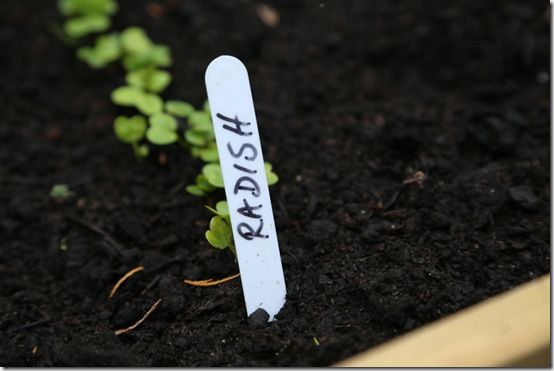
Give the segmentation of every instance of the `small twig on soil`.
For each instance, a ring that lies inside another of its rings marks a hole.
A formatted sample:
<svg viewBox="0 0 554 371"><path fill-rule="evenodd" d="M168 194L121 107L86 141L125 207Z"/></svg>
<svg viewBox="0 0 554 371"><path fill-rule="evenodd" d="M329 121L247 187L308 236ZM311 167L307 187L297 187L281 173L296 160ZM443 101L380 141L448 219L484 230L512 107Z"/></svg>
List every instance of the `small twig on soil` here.
<svg viewBox="0 0 554 371"><path fill-rule="evenodd" d="M27 329L41 325L51 320L50 319L49 317L26 324L11 330L10 332L16 332L22 330Z"/></svg>
<svg viewBox="0 0 554 371"><path fill-rule="evenodd" d="M158 307L162 300L163 299L158 299L145 314L141 319L132 325L126 328L117 330L115 331L115 335L117 336L123 334L132 330L139 326L142 322L144 322L153 311Z"/></svg>
<svg viewBox="0 0 554 371"><path fill-rule="evenodd" d="M426 179L427 178L426 174L421 171L417 171L414 173L408 178L403 181L404 186L405 185L415 183L417 183L420 187Z"/></svg>
<svg viewBox="0 0 554 371"><path fill-rule="evenodd" d="M240 272L236 274L219 280L214 281L213 279L195 281L191 280L184 280L184 283L189 285L201 287L204 287L217 285L234 279L240 276Z"/></svg>
<svg viewBox="0 0 554 371"><path fill-rule="evenodd" d="M94 225L92 225L85 221L70 215L65 215L66 218L98 234L104 238L116 251L121 256L123 249L121 245L116 241L106 232Z"/></svg>
<svg viewBox="0 0 554 371"><path fill-rule="evenodd" d="M110 300L114 296L118 289L123 283L125 281L133 275L138 272L143 270L144 266L141 265L127 272L124 276L119 279L113 287L109 295Z"/></svg>

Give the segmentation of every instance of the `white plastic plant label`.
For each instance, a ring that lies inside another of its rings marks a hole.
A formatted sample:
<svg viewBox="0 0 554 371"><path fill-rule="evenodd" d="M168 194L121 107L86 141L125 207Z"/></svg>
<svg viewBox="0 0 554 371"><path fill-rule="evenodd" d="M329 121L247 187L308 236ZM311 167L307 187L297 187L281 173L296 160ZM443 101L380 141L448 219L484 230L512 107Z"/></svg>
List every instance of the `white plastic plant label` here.
<svg viewBox="0 0 554 371"><path fill-rule="evenodd" d="M241 61L231 56L220 56L211 62L206 71L205 79L220 161L241 277L242 285L248 316L261 307L267 312L271 322L285 303L286 290L275 225L256 118L247 70Z"/></svg>

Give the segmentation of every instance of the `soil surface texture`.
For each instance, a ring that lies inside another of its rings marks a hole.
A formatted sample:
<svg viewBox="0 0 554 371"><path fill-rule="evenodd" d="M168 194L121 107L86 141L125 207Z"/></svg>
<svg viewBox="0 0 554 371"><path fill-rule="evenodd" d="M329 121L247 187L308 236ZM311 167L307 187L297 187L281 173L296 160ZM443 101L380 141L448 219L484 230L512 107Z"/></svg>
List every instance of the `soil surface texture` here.
<svg viewBox="0 0 554 371"><path fill-rule="evenodd" d="M272 163L281 180L271 190L289 298L276 322L267 325L246 319L240 279L205 288L185 285L183 279L219 279L239 272L231 253L211 248L203 237L211 215L204 207L225 197L221 192L202 200L184 191L203 165L178 146L153 149L151 157L138 163L129 148L114 137L113 120L124 111L110 103L110 90L124 83L124 71L117 65L94 71L75 58L75 46L64 43L53 31L62 23L54 0L1 0L0 5L0 108L0 365L9 366L318 366L331 364L549 272L550 246L549 6L547 1L360 1L252 1L204 0L122 1L113 29L136 25L146 29L155 42L168 44L174 53L173 82L164 97L188 100L199 107L205 99L204 70L213 58L228 53L243 60L249 71L266 160ZM54 184L68 184L75 195L62 203L48 196ZM160 298L160 304L138 328L116 337L114 331L134 324ZM145 266L108 299L111 288L124 273L140 265Z"/></svg>

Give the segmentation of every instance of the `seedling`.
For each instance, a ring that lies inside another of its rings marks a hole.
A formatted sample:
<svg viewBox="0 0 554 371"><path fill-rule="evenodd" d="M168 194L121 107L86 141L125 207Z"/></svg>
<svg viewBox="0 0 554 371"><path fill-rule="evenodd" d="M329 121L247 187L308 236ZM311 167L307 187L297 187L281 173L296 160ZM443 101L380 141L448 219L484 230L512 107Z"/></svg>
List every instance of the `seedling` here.
<svg viewBox="0 0 554 371"><path fill-rule="evenodd" d="M151 40L141 28L135 27L129 27L121 33L121 44L124 51L123 64L128 71L146 67L169 67L172 63L171 53L168 46L164 45L154 44Z"/></svg>
<svg viewBox="0 0 554 371"><path fill-rule="evenodd" d="M111 23L110 19L107 16L99 14L91 14L73 18L67 21L64 25L64 30L67 35L73 38L79 38L91 33L96 33L101 32L106 30L110 27Z"/></svg>
<svg viewBox="0 0 554 371"><path fill-rule="evenodd" d="M130 85L144 90L150 92L154 93L158 93L162 91L170 84L171 80L171 76L168 72L151 67L147 67L139 69L128 72L126 78L126 82Z"/></svg>
<svg viewBox="0 0 554 371"><path fill-rule="evenodd" d="M65 16L71 16L89 14L104 14L113 15L118 9L118 3L114 0L58 0L58 5L61 13Z"/></svg>
<svg viewBox="0 0 554 371"><path fill-rule="evenodd" d="M125 143L131 144L137 158L142 158L148 156L149 151L148 146L139 144L144 137L147 129L147 125L145 117L138 115L132 117L120 116L116 118L114 125L114 130L118 139Z"/></svg>
<svg viewBox="0 0 554 371"><path fill-rule="evenodd" d="M204 206L216 216L211 218L209 230L205 234L207 241L214 247L218 249L224 249L228 248L236 258L236 251L233 240L228 206L226 201L221 201L216 204L216 209L206 206Z"/></svg>
<svg viewBox="0 0 554 371"><path fill-rule="evenodd" d="M96 33L106 31L111 25L110 15L113 15L117 10L118 6L116 0L59 0L58 5L62 14L69 17L64 24L64 32L71 38L77 39L92 33Z"/></svg>
<svg viewBox="0 0 554 371"><path fill-rule="evenodd" d="M170 100L165 103L165 109L168 113L181 118L186 118L190 116L195 110L191 104L185 102L174 100Z"/></svg>
<svg viewBox="0 0 554 371"><path fill-rule="evenodd" d="M77 58L84 61L92 68L99 69L117 60L121 57L122 51L120 45L118 34L109 34L100 36L96 40L95 47L82 47L77 50Z"/></svg>
<svg viewBox="0 0 554 371"><path fill-rule="evenodd" d="M115 89L112 93L111 98L114 103L121 106L129 106L137 108L141 112L146 115L151 115L162 111L163 107L163 100L156 94L149 93L135 86L123 86Z"/></svg>
<svg viewBox="0 0 554 371"><path fill-rule="evenodd" d="M64 184L57 184L52 187L52 188L50 192L50 196L56 200L61 201L65 200L73 196L75 194L70 189L68 185Z"/></svg>
<svg viewBox="0 0 554 371"><path fill-rule="evenodd" d="M147 138L151 143L159 145L166 145L174 143L179 139L177 132L178 125L176 119L172 116L168 114L159 112L154 114L149 118L150 126L146 133Z"/></svg>
<svg viewBox="0 0 554 371"><path fill-rule="evenodd" d="M204 166L202 170L202 173L210 184L217 188L224 188L224 183L221 169L220 165L215 163L211 163Z"/></svg>
<svg viewBox="0 0 554 371"><path fill-rule="evenodd" d="M272 171L272 166L270 163L266 162L264 163L266 175L268 183L269 186L273 185L277 183L279 179L278 175Z"/></svg>
<svg viewBox="0 0 554 371"><path fill-rule="evenodd" d="M198 174L196 178L196 184L187 186L186 188L187 192L193 195L201 197L206 195L218 189L207 181L206 177L202 174Z"/></svg>

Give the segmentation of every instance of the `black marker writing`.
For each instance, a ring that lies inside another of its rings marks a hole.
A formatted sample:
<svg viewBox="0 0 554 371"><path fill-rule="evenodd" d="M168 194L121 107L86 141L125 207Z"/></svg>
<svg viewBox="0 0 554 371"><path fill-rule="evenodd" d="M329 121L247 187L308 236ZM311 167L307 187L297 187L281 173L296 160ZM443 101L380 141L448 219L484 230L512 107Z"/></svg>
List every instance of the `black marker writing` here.
<svg viewBox="0 0 554 371"><path fill-rule="evenodd" d="M217 112L216 116L222 120L234 124L234 127L226 124L223 125L223 128L235 133L241 136L248 136L252 135L252 132L248 132L242 131L242 126L248 126L252 124L248 122L242 122L238 119L238 115L233 119L227 117Z"/></svg>
<svg viewBox="0 0 554 371"><path fill-rule="evenodd" d="M245 176L243 176L236 181L234 189L234 194L236 194L240 191L242 190L247 191L251 191L253 196L255 197L259 197L260 193L260 188L257 182L253 179L249 177ZM251 184L251 187L242 184L246 182Z"/></svg>
<svg viewBox="0 0 554 371"><path fill-rule="evenodd" d="M230 143L228 143L227 146L228 149L230 154L235 158L239 158L243 153L246 149L250 149L252 151L252 155L250 156L244 156L244 159L248 161L254 161L257 157L257 150L252 144L248 143L246 143L242 144L237 154L232 148Z"/></svg>
<svg viewBox="0 0 554 371"><path fill-rule="evenodd" d="M246 173L251 174L256 174L257 172L257 170L252 170L241 166L237 164L234 164L234 168L235 168Z"/></svg>
<svg viewBox="0 0 554 371"><path fill-rule="evenodd" d="M260 223L260 224L257 230L255 232L254 230L251 226L246 223L239 223L237 227L238 232L240 236L248 240L251 240L255 238L270 238L268 237L270 236L261 234L261 232L263 228L263 219L259 219ZM247 229L246 233L243 229Z"/></svg>
<svg viewBox="0 0 554 371"><path fill-rule="evenodd" d="M255 220L259 220L259 225L256 230L248 222L241 222L236 227L238 235L247 240L252 240L255 238L269 238L269 236L262 234L264 224L261 213L262 204L254 206L249 204L246 198L243 198L243 206L236 209L237 213L245 217ZM243 191L250 192L252 196L259 197L261 192L260 186L252 176L258 173L253 163L254 169L237 164L233 164L233 168L250 175L241 176L235 181L233 194L237 195L239 191ZM238 151L234 150L229 141L227 147L229 153L233 158L238 159L242 158L247 161L253 161L258 158L258 150L252 143L242 143ZM241 136L251 136L252 132L243 131L243 127L251 125L250 122L241 122L236 114L233 119L217 112L216 117L233 125L224 124L223 128Z"/></svg>
<svg viewBox="0 0 554 371"><path fill-rule="evenodd" d="M262 206L261 204L257 206L250 206L245 198L243 201L244 207L237 209L237 212L247 217L256 219L261 218L261 215L254 213L254 210L257 210L263 207Z"/></svg>

